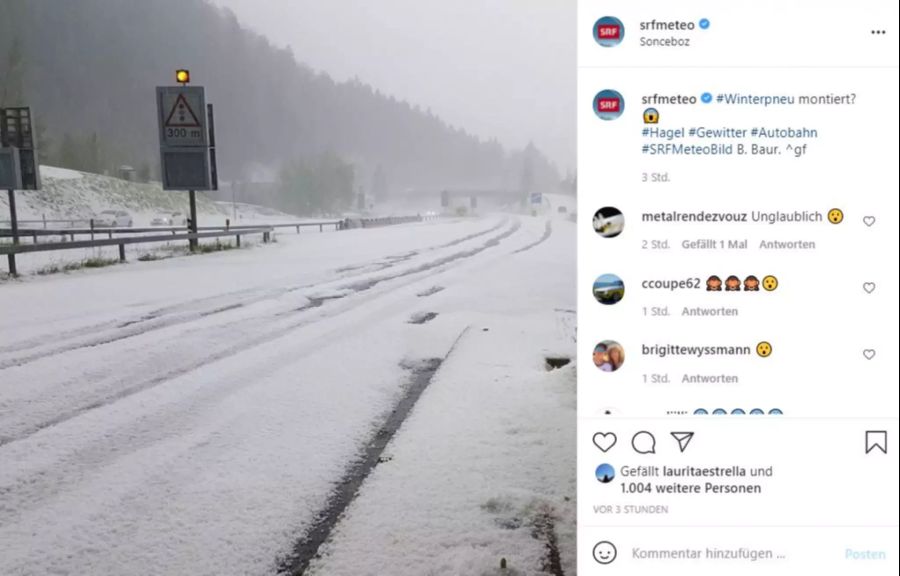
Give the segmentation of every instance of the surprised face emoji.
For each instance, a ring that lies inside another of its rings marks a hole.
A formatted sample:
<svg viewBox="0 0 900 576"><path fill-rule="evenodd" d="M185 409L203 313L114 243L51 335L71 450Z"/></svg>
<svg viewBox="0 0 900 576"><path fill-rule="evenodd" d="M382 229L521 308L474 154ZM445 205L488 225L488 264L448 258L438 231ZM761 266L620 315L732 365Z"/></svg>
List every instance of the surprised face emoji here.
<svg viewBox="0 0 900 576"><path fill-rule="evenodd" d="M765 358L769 357L772 353L772 346L769 342L763 341L759 342L756 348L757 353L760 357Z"/></svg>

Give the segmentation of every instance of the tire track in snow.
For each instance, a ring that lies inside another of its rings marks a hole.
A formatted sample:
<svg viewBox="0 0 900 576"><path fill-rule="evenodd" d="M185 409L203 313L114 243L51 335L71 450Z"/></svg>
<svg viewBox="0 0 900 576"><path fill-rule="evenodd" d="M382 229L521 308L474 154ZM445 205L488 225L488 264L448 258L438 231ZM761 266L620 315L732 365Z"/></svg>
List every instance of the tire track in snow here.
<svg viewBox="0 0 900 576"><path fill-rule="evenodd" d="M324 286L341 280L333 278L319 283L284 287L277 289L263 289L253 288L215 296L191 300L155 310L127 321L112 321L45 336L33 338L0 348L0 354L25 351L24 355L0 361L0 371L71 351L105 345L181 324L185 324L268 300L273 300L292 292ZM386 257L386 262L374 271L389 269L406 262L422 252L449 247L482 236L498 229L508 223L508 218L498 224L478 233L467 235L447 243L427 248L423 251L409 252L399 255ZM47 344L48 339L52 341L52 348L36 351L32 349ZM374 270L365 270L349 277L370 275ZM212 304L205 309L193 310L197 305Z"/></svg>
<svg viewBox="0 0 900 576"><path fill-rule="evenodd" d="M548 219L545 224L545 230L542 236L538 240L519 249L513 252L515 254L525 252L539 245L549 239L552 234L552 221Z"/></svg>
<svg viewBox="0 0 900 576"><path fill-rule="evenodd" d="M552 576L565 576L555 526L556 522L551 510L544 509L535 520L532 534L534 538L544 543L545 548L545 552L541 562L541 568L543 572Z"/></svg>
<svg viewBox="0 0 900 576"><path fill-rule="evenodd" d="M252 349L282 337L303 326L332 318L346 311L346 309L314 318L307 318L303 316L301 320L284 322L285 311L250 320L244 319L210 329L214 335L232 328L244 333L250 322L264 328L282 319L282 326L257 334L248 333L244 339L199 358L192 358L187 362L149 378L135 380L134 376L119 377L112 383L125 385L117 388L115 393L108 394L17 431L7 435L0 434L0 447L25 439L47 428L58 425L91 411L103 407L201 368L215 362ZM338 301L371 289L380 284L416 275L469 259L491 248L499 246L501 242L520 230L521 222L516 218L512 226L477 247L442 257L397 274L378 277L374 279L342 287L345 292L318 298L310 298L310 303L298 309L292 309L292 317L323 307L327 303ZM82 379L78 378L60 385L65 387L78 386ZM180 342L172 341L171 345L177 348ZM201 338L205 341L214 342L214 338ZM421 278L414 278L409 283L418 282Z"/></svg>
<svg viewBox="0 0 900 576"><path fill-rule="evenodd" d="M494 226L483 231L471 234L449 242L431 249L437 249L451 247L470 240L486 235L499 229L507 223L509 219L505 219Z"/></svg>
<svg viewBox="0 0 900 576"><path fill-rule="evenodd" d="M352 265L337 269L336 272L342 272L357 271L365 269L367 272L380 271L391 267L397 263L406 261L419 254L450 247L472 240L491 233L501 228L508 223L509 219L505 218L493 226L481 231L458 238L446 243L429 247L419 250L384 258L381 262L357 265Z"/></svg>
<svg viewBox="0 0 900 576"><path fill-rule="evenodd" d="M318 556L319 550L328 539L346 511L356 498L363 483L380 461L385 449L412 411L442 365L453 352L459 342L470 328L466 327L459 335L443 358L432 358L401 365L409 374L409 381L396 405L388 412L383 422L372 434L359 457L336 483L334 489L323 507L315 516L311 525L294 545L290 554L279 561L277 574L281 576L302 576L308 568L311 561Z"/></svg>

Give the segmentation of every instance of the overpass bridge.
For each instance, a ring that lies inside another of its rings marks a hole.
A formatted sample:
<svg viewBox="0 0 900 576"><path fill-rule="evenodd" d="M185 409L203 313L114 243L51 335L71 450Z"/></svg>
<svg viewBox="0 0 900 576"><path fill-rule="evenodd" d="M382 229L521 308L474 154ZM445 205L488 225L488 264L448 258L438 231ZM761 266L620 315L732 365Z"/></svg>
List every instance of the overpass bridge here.
<svg viewBox="0 0 900 576"><path fill-rule="evenodd" d="M403 198L411 200L420 200L432 198L439 199L441 207L448 207L454 204L458 204L462 201L466 202L469 207L474 209L478 207L479 202L488 201L498 204L515 204L524 205L528 202L529 194L521 190L497 188L448 188L444 189L408 189L401 193L393 195L397 198Z"/></svg>

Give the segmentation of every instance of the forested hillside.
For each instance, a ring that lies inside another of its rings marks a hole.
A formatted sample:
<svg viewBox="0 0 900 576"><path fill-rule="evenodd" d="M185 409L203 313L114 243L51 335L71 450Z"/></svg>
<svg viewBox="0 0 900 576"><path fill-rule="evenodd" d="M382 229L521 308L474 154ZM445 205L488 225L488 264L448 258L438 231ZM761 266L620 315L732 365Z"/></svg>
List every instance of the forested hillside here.
<svg viewBox="0 0 900 576"><path fill-rule="evenodd" d="M330 175L300 178L338 188L341 204L347 191L383 194L405 189L475 186L496 186L526 188L555 187L558 179L555 169L534 146L521 151L507 151L497 141L483 141L428 112L359 82L339 83L302 65L303 55L272 46L266 39L243 28L233 14L197 0L0 0L0 106L27 104L33 107L41 133L42 162L95 172L114 171L119 164L131 164L144 179L158 173L154 86L172 83L175 68L190 68L195 84L206 85L208 101L215 103L220 175L223 180L271 180L326 168ZM285 194L302 193L294 188L310 184L284 183ZM334 50L340 50L340 39L336 36Z"/></svg>

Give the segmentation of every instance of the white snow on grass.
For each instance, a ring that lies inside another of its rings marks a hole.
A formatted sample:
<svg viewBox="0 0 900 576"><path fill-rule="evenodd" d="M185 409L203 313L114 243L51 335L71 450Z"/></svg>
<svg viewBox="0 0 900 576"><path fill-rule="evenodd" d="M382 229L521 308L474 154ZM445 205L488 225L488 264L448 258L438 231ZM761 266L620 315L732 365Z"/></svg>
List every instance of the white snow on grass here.
<svg viewBox="0 0 900 576"><path fill-rule="evenodd" d="M177 212L189 214L189 197L186 191L164 191L158 182L134 182L114 177L49 166L41 166L42 190L20 190L16 192L18 218L22 228L44 228L45 220L47 229L86 226L90 218L107 209L126 210L132 217L136 227L147 227L156 215ZM272 223L304 220L274 209L250 204L213 201L202 192L197 192L199 219L201 224L222 225L227 217L235 224L250 224L263 221ZM0 219L6 227L8 203L5 194L0 197Z"/></svg>
<svg viewBox="0 0 900 576"><path fill-rule="evenodd" d="M189 193L180 191L163 191L159 183L138 183L107 176L42 165L42 189L37 191L16 191L17 209L22 244L44 242L57 243L73 240L107 239L107 233L70 235L63 232L70 228L90 229L90 219L105 210L125 210L132 218L134 228L150 228L154 218L162 214L170 215L174 212L189 214ZM341 218L301 218L264 206L210 200L204 193L198 192L198 222L200 226L248 225L298 223L312 224L333 222ZM113 246L21 254L17 256L18 273L24 277L74 271L84 265L111 264L119 259L118 246ZM125 245L126 260L169 257L186 253L187 241ZM7 198L4 193L0 197L0 228L9 228ZM220 239L202 239L200 244L235 243L234 237L227 236ZM0 265L0 282L9 281L5 257ZM242 237L243 246L261 241L260 235ZM60 234L34 236L29 230L44 231L61 230ZM319 233L318 226L300 227L300 233ZM170 234L161 230L136 234L145 235ZM130 236L127 229L115 233L112 237ZM11 243L9 238L0 238L0 246ZM293 229L281 228L280 233L295 233ZM323 229L332 232L335 226L328 224Z"/></svg>
<svg viewBox="0 0 900 576"><path fill-rule="evenodd" d="M388 449L393 459L375 469L332 541L318 574L344 574L378 543L377 562L355 574L429 575L431 566L407 561L405 539L439 553L437 566L458 566L462 574L490 574L502 554L523 574L536 574L546 546L525 526L538 510L553 515L567 566L574 566L574 509L565 500L574 493L574 385L567 371L544 372L542 355L573 352L570 319L555 309L573 307L574 231L557 222L549 240L517 254L545 234L544 220L499 216L320 234L281 233L277 244L254 249L112 267L0 284L3 301L14 302L0 318L0 574L178 575L271 574L325 505L330 492L404 390L406 361L445 355L464 327L471 326ZM431 311L439 315L425 325L408 324L411 315Z"/></svg>
<svg viewBox="0 0 900 576"><path fill-rule="evenodd" d="M41 179L48 178L58 180L68 180L79 179L83 177L84 173L74 170L64 168L48 166L41 166L40 169Z"/></svg>
<svg viewBox="0 0 900 576"><path fill-rule="evenodd" d="M189 210L187 192L164 191L159 183L144 183L128 181L113 177L42 165L41 170L42 190L16 191L18 217L24 221L34 221L67 219L74 220L87 220L105 209L127 210L132 216L136 226L148 225L156 213L180 211L186 214ZM198 193L198 209L201 214L224 218L226 213L202 193ZM5 195L0 200L0 220L7 220ZM59 223L50 223L47 227L64 227ZM31 223L25 222L22 227L28 227Z"/></svg>

